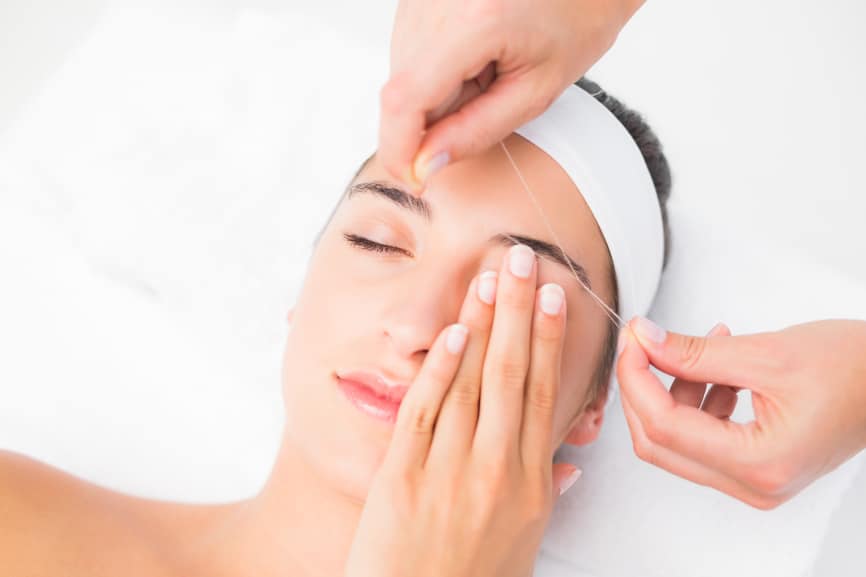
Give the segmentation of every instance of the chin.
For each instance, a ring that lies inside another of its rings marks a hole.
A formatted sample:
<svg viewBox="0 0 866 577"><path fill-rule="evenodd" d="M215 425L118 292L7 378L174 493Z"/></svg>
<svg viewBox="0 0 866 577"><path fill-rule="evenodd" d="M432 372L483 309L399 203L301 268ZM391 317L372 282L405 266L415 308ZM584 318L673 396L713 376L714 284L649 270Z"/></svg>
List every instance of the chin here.
<svg viewBox="0 0 866 577"><path fill-rule="evenodd" d="M364 429L364 419L349 418L338 409L325 412L330 417L315 417L323 413L299 407L292 419L292 425L287 432L297 451L313 470L315 476L330 489L361 503L365 501L374 478L384 459L390 438L383 438L380 430Z"/></svg>
<svg viewBox="0 0 866 577"><path fill-rule="evenodd" d="M381 460L375 451L359 451L350 456L344 455L336 458L323 452L311 456L312 462L327 483L336 491L345 495L353 500L364 503L375 476L381 465Z"/></svg>

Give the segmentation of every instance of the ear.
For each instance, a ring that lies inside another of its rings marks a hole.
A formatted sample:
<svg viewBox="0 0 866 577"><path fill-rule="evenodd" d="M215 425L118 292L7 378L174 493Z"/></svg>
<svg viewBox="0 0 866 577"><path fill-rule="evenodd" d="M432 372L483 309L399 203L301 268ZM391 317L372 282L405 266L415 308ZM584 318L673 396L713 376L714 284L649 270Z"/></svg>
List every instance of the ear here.
<svg viewBox="0 0 866 577"><path fill-rule="evenodd" d="M578 446L586 445L596 440L600 432L601 427L603 423L607 398L607 392L597 398L578 415L563 442L567 444Z"/></svg>

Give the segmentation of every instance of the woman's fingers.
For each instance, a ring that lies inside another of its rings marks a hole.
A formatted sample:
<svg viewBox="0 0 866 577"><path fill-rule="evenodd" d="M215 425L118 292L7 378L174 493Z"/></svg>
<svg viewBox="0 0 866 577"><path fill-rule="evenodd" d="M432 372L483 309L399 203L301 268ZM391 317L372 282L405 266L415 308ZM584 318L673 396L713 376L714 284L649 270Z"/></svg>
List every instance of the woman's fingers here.
<svg viewBox="0 0 866 577"><path fill-rule="evenodd" d="M537 262L534 252L526 245L518 244L511 248L500 270L492 331L483 368L479 418L473 447L482 455L503 454L503 445L511 445L519 452L518 442L522 419L524 392L530 357L529 346L536 289Z"/></svg>
<svg viewBox="0 0 866 577"><path fill-rule="evenodd" d="M760 391L765 384L772 381L778 369L778 362L774 355L769 354L767 335L759 334L720 338L705 338L668 332L643 317L636 317L627 324L630 335L637 338L646 355L654 366L667 374L676 376L687 381L723 384Z"/></svg>
<svg viewBox="0 0 866 577"><path fill-rule="evenodd" d="M434 429L443 399L451 384L460 363L468 335L468 328L460 324L455 324L447 327L440 333L427 356L422 367L402 401L386 459L387 463L398 468L415 469L422 468L427 459Z"/></svg>
<svg viewBox="0 0 866 577"><path fill-rule="evenodd" d="M745 478L744 469L758 457L758 438L754 423L743 425L719 419L694 407L678 404L658 379L649 369L649 359L633 335L629 324L621 333L626 342L617 364L617 375L622 395L626 397L648 438L654 445L666 448L691 460L722 472L734 478Z"/></svg>
<svg viewBox="0 0 866 577"><path fill-rule="evenodd" d="M720 419L729 419L736 407L738 398L737 395L737 389L724 385L714 385L707 394L701 407L701 410Z"/></svg>
<svg viewBox="0 0 866 577"><path fill-rule="evenodd" d="M383 87L380 93L381 112L379 134L379 157L384 167L414 191L420 191L423 182L412 170L424 132L428 115L432 111L450 108L463 83L479 75L495 57L473 34L474 30L451 30L446 43L437 45L436 50L426 50L417 54L417 58L409 62L393 63L398 70Z"/></svg>
<svg viewBox="0 0 866 577"><path fill-rule="evenodd" d="M460 314L460 323L468 327L469 331L468 340L461 362L450 388L446 394L437 424L437 431L430 450L430 460L441 458L451 460L468 452L472 444L476 428L481 387L483 366L492 324L498 275L496 271L485 271L472 282Z"/></svg>
<svg viewBox="0 0 866 577"><path fill-rule="evenodd" d="M691 381L684 379L676 378L673 382L670 388L670 393L677 403L684 405L700 408L708 385L704 382L696 381ZM707 335L707 337L718 336L730 336L730 331L728 327L721 322L712 328Z"/></svg>
<svg viewBox="0 0 866 577"><path fill-rule="evenodd" d="M452 163L483 151L508 136L517 127L531 120L543 112L538 100L538 94L555 92L545 84L553 85L553 81L541 75L529 79L525 75L511 74L497 77L487 90L464 103L456 113L451 114L432 125L423 137L415 164L414 172L420 182L425 182L430 175L426 168L433 157L446 150ZM552 96L559 96L561 89Z"/></svg>
<svg viewBox="0 0 866 577"><path fill-rule="evenodd" d="M849 365L851 359L859 359L866 337L866 322L838 320L799 325L775 332L735 337L701 338L667 333L645 321L633 320L621 334L624 348L617 364L617 373L637 453L645 460L699 483L698 471L684 463L693 462L723 477L707 477L709 484L756 507L768 510L787 500L818 477L830 471L863 448L863 436L857 432L866 404L866 390L862 386L866 363ZM715 382L699 409L677 403L650 371L650 362L663 371L686 379ZM743 388L751 390L755 421L742 425L728 420L736 406L736 393ZM836 374L835 385L844 389L820 386L842 366L843 378Z"/></svg>
<svg viewBox="0 0 866 577"><path fill-rule="evenodd" d="M462 83L461 87L456 90L440 105L433 110L426 113L425 120L427 126L434 124L444 117L461 109L463 105L477 97L486 90L496 77L495 63L490 62L479 75Z"/></svg>
<svg viewBox="0 0 866 577"><path fill-rule="evenodd" d="M760 495L742 483L708 466L693 461L666 448L658 445L649 440L639 418L626 397L621 394L620 398L631 436L634 450L638 457L644 461L685 479L701 485L711 487L753 506L764 509L771 508L777 502Z"/></svg>
<svg viewBox="0 0 866 577"><path fill-rule="evenodd" d="M563 288L557 284L549 283L541 287L537 292L532 333L529 372L525 391L521 440L522 463L531 467L548 467L552 457L553 447L552 431L554 411L559 391L561 361L566 322L566 300Z"/></svg>

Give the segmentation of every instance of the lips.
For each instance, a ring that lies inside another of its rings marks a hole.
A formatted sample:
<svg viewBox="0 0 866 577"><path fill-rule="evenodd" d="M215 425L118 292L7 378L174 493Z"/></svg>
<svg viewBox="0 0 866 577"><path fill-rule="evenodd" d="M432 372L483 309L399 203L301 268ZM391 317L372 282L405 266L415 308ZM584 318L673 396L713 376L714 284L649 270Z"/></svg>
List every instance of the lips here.
<svg viewBox="0 0 866 577"><path fill-rule="evenodd" d="M339 387L349 401L362 412L379 420L392 424L396 421L399 408L408 386L401 382L390 380L378 372L356 371L347 371L345 372L337 372L336 377Z"/></svg>

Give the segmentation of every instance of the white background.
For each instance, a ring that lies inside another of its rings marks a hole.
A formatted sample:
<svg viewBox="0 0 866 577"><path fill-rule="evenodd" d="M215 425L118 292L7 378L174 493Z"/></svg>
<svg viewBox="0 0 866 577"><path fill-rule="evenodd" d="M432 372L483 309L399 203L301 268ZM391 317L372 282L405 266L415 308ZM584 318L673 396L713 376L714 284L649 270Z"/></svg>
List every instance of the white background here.
<svg viewBox="0 0 866 577"><path fill-rule="evenodd" d="M284 315L302 277L310 242L357 164L375 145L377 91L387 75L387 46L394 2L335 2L219 1L129 2L0 0L0 447L19 450L102 484L133 493L196 501L236 498L252 493L268 473L280 428L279 365ZM650 1L624 31L617 45L589 75L646 115L665 145L676 178L670 209L676 245L655 313L672 329L699 332L724 319L737 332L768 330L814 318L866 315L866 173L865 7L859 2ZM866 474L863 470L833 516L814 575L863 575L862 524L866 516Z"/></svg>

